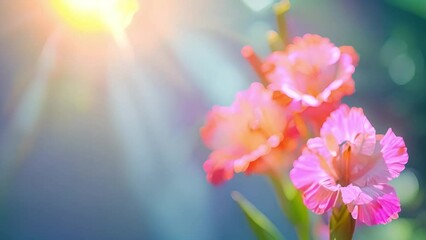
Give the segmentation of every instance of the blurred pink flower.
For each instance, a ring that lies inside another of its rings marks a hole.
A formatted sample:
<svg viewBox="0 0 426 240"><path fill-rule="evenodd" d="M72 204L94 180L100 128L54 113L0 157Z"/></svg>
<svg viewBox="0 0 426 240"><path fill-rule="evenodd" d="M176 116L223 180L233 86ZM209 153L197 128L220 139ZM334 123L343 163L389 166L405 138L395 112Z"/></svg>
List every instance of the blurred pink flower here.
<svg viewBox="0 0 426 240"><path fill-rule="evenodd" d="M354 83L352 76L359 59L355 51L352 47L346 46L338 48L332 44L329 40L318 35L306 34L302 38L296 37L293 44L288 45L285 51L280 51L274 52L267 58L262 67L267 80L270 82L269 89L276 91L280 91L294 100L293 105L299 105L302 109L306 106L316 107L325 102L339 102L344 95L351 95L354 91Z"/></svg>
<svg viewBox="0 0 426 240"><path fill-rule="evenodd" d="M400 210L400 203L393 188L387 183L392 179L398 177L408 160L407 150L403 139L396 136L390 128L385 135L377 135L373 127L365 116L361 108L349 108L345 104L332 113L321 128L320 137L309 139L303 154L294 162L290 175L292 181L297 188L302 191L305 205L315 213L322 214L326 211L341 204L346 204L353 218L368 225L383 224L397 218Z"/></svg>
<svg viewBox="0 0 426 240"><path fill-rule="evenodd" d="M284 149L289 149L292 142L288 137L291 133L286 136L288 118L285 106L281 105L273 99L273 92L266 89L261 83L252 83L249 89L238 93L235 101L230 107L214 107L208 115L206 124L201 130L201 135L204 142L209 148L213 150L203 167L207 174L207 179L214 184L218 184L230 179L233 177L234 172L257 173L268 173L268 171L275 170L285 163Z"/></svg>

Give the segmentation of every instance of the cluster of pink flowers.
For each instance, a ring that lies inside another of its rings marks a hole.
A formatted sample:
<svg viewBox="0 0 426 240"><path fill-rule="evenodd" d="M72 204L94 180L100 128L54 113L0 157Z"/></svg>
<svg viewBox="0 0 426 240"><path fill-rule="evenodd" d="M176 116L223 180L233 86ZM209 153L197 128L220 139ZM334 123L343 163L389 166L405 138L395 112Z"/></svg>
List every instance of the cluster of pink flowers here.
<svg viewBox="0 0 426 240"><path fill-rule="evenodd" d="M407 150L403 139L395 135L390 128L385 135L378 135L360 108L351 108L341 103L341 98L355 92L355 85L352 76L360 58L352 47L337 47L327 39L317 35L307 34L302 37L298 37L283 50L274 52L254 66L265 84L254 83L246 90L238 93L233 104L227 107L214 107L208 115L206 124L201 129L202 139L212 152L204 165L208 181L214 184L219 184L232 178L234 173L259 174L289 174L294 186L301 191L306 207L320 215L334 207L346 204L353 218L369 225L386 223L398 217L400 205L394 189L387 183L400 174L408 160ZM257 56L245 56L251 58Z"/></svg>

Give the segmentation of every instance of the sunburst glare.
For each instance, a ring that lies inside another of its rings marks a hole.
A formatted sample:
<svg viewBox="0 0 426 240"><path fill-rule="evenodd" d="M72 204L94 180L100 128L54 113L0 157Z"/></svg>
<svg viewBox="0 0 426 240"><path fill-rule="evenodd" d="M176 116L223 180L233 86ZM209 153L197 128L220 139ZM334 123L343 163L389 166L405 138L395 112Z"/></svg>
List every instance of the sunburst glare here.
<svg viewBox="0 0 426 240"><path fill-rule="evenodd" d="M138 4L137 0L50 0L50 4L62 20L73 28L84 31L111 31L115 32L123 29L127 27L131 21L134 14L138 9Z"/></svg>

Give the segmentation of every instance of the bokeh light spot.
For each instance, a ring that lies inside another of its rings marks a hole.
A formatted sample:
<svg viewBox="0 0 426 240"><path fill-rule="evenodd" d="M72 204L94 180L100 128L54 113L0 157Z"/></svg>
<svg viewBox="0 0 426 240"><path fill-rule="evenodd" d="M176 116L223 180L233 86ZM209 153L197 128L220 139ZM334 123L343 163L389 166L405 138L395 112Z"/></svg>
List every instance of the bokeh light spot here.
<svg viewBox="0 0 426 240"><path fill-rule="evenodd" d="M413 172L408 169L407 169L402 172L400 176L392 181L391 184L395 187L399 197L402 205L408 205L412 203L416 198L419 192L419 184L418 180L416 176Z"/></svg>
<svg viewBox="0 0 426 240"><path fill-rule="evenodd" d="M388 68L389 74L392 79L396 84L401 85L407 84L409 82L414 78L416 70L416 66L415 63L411 57L406 54L400 54L392 60Z"/></svg>
<svg viewBox="0 0 426 240"><path fill-rule="evenodd" d="M380 56L382 64L387 67L391 64L392 59L393 59L400 54L404 53L406 52L408 47L406 42L399 38L395 37L391 37L386 41L382 47Z"/></svg>
<svg viewBox="0 0 426 240"><path fill-rule="evenodd" d="M414 230L413 225L411 221L403 218L399 218L396 222L395 220L387 224L383 225L377 225L372 227L364 228L360 229L357 235L359 236L354 239L375 239L398 240L405 240L412 239Z"/></svg>
<svg viewBox="0 0 426 240"><path fill-rule="evenodd" d="M387 225L386 231L384 231L386 236L386 237L382 239L396 240L405 239L410 239L412 235L413 231L413 227L411 223L408 220L400 218L398 221L394 221Z"/></svg>

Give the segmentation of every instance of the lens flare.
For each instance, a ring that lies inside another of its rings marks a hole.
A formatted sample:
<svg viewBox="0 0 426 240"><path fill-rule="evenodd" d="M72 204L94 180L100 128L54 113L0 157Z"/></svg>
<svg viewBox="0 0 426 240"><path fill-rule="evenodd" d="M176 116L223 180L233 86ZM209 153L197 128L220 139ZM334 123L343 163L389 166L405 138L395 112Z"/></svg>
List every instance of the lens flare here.
<svg viewBox="0 0 426 240"><path fill-rule="evenodd" d="M135 13L138 9L138 0L50 0L50 4L62 20L67 24L76 29L83 31L111 31L116 32L125 29L130 23Z"/></svg>

